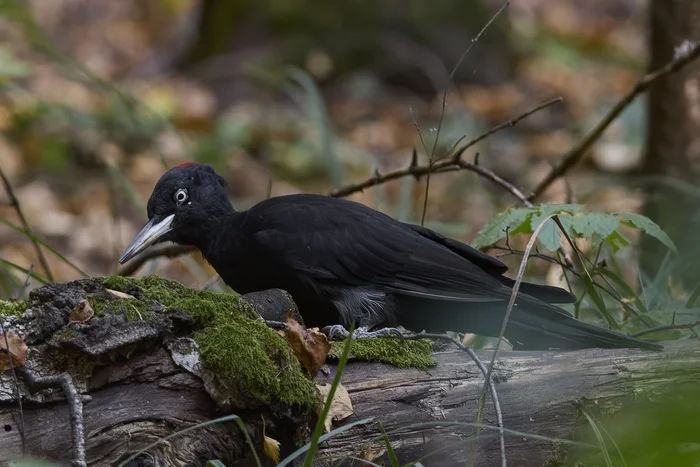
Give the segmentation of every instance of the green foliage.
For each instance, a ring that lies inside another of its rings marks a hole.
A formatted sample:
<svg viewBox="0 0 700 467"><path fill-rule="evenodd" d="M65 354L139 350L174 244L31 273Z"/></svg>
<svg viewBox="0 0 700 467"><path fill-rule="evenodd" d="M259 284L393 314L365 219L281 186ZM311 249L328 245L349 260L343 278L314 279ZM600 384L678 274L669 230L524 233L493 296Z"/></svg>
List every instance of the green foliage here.
<svg viewBox="0 0 700 467"><path fill-rule="evenodd" d="M343 184L344 177L342 165L336 156L333 143L334 137L325 104L322 96L312 77L305 71L296 67L290 67L288 71L290 78L301 86L306 94L307 98L306 108L310 118L318 128L320 140L319 152L325 156L326 170L335 188L340 188Z"/></svg>
<svg viewBox="0 0 700 467"><path fill-rule="evenodd" d="M0 46L0 84L2 84L13 79L22 78L26 76L29 72L29 67L27 63L23 61L19 61L14 58L11 51L5 46Z"/></svg>
<svg viewBox="0 0 700 467"><path fill-rule="evenodd" d="M625 405L613 416L604 415L594 416L584 413L586 420L579 429L579 435L582 440L593 442L599 446L599 450L588 450L574 449L569 456L569 462L565 465L583 465L592 466L603 465L644 467L697 465L700 455L700 397L694 384L684 388L669 384L669 390L648 399Z"/></svg>
<svg viewBox="0 0 700 467"><path fill-rule="evenodd" d="M603 242L614 251L618 251L621 247L628 246L629 242L619 230L620 226L634 227L657 239L673 251L677 251L673 241L658 225L648 218L639 214L623 212L588 212L583 210L584 206L576 204L545 204L532 207L513 207L496 216L482 228L472 246L478 248L486 247L506 238L508 235L531 234L541 221L549 215L556 214L568 235L572 238L591 238L596 246ZM560 245L560 231L554 220L549 220L542 229L537 240L550 251L556 251Z"/></svg>

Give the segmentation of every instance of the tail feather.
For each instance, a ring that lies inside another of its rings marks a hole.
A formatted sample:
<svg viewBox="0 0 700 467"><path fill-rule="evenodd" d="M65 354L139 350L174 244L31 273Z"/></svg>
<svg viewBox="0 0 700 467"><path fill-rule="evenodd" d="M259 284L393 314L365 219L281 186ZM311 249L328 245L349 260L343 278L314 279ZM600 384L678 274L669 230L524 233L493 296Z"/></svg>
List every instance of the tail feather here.
<svg viewBox="0 0 700 467"><path fill-rule="evenodd" d="M569 350L589 348L638 348L652 350L662 350L663 346L583 321L578 320L560 308L524 294L520 295L512 312L506 329L505 336L515 349L528 350L543 350L554 349ZM414 331L443 332L448 330L474 333L479 335L495 337L499 336L507 302L470 303L425 299L414 297L402 297L396 302L398 322L405 327Z"/></svg>
<svg viewBox="0 0 700 467"><path fill-rule="evenodd" d="M511 315L505 334L515 349L530 350L548 348L569 350L591 348L638 348L650 350L664 350L662 345L640 339L584 321L578 320L567 314L563 310L557 309L558 313L549 313L544 317L541 308L533 312L528 309L514 311Z"/></svg>

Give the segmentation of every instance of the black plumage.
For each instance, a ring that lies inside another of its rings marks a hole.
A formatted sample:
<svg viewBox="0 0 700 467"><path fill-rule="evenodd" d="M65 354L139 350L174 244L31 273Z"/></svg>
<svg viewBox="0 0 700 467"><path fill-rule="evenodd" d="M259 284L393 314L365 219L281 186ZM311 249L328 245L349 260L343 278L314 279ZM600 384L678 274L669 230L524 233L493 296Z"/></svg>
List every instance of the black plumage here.
<svg viewBox="0 0 700 467"><path fill-rule="evenodd" d="M241 294L276 287L291 293L308 327L354 323L369 327L401 325L415 331L441 332L451 330L494 336L498 335L514 281L504 275L507 269L503 263L467 245L445 237L427 228L401 222L359 203L315 194L303 194L275 197L264 201L243 212L235 212L226 195L226 182L208 165L186 164L169 170L159 180L148 203L149 223L135 239L119 261L125 262L153 243L168 240L197 247L230 287ZM523 349L615 347L659 348L657 345L575 319L553 303L572 303L576 298L561 288L522 283L505 335L514 347Z"/></svg>

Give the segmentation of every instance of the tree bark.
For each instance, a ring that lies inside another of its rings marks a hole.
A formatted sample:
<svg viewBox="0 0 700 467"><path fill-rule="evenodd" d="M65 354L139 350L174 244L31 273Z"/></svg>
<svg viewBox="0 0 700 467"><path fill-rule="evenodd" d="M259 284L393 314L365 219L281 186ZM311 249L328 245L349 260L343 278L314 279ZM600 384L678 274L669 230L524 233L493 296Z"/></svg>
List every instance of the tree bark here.
<svg viewBox="0 0 700 467"><path fill-rule="evenodd" d="M282 443L281 459L309 440L290 435L303 425L313 429L315 415L285 410L274 413L266 406L225 409L211 390L213 376L182 362L189 354L172 352L187 337L173 336L172 332L155 332L159 324L146 320L136 322L144 329L125 333L116 320L86 328L105 335L96 346L84 335L79 353L51 350L50 343L63 328L55 325L57 316L35 313L27 323L5 318L4 327L21 331L28 343L32 372L60 373L74 363L70 372L78 392L91 395L83 411L88 466L111 466L150 443L185 428L234 412L242 418L264 465L273 465L262 451L262 431ZM580 421L579 403L591 399L599 407L616 407L642 391L653 393L670 383L697 385L700 380L700 350L695 342L670 343L664 352L595 349L573 352L499 352L494 374L506 429L550 437L571 438ZM438 453L422 461L425 466L457 464L468 457L470 428L449 423L474 422L484 377L463 351L450 350L434 353L438 364L427 371L398 368L380 363L349 361L341 380L349 393L355 415L336 423L337 427L370 416L382 422L400 462L415 461L434 450ZM249 449L235 422L212 424L178 436L141 456L137 465L203 465L209 459L219 459L226 465L255 465ZM60 390L46 390L30 394L20 380L23 395L24 443L27 453L61 461L67 465L71 459L71 426L68 405ZM354 456L374 459L373 463L389 463L376 422L354 427L322 444L319 456ZM23 455L15 378L7 371L0 373L0 466ZM506 449L510 466L540 466L560 456L558 444L506 434ZM40 288L36 294L56 309L71 308L75 290L93 290L89 280ZM294 306L280 291L265 291L245 299L270 319ZM500 465L498 439L491 437L477 443L476 466ZM336 370L335 362L329 362L329 372L320 372L314 380L319 384L331 382ZM484 424L497 425L492 404L487 397ZM477 352L485 363L490 360L491 351ZM416 426L437 421L439 426ZM45 321L40 326L30 321Z"/></svg>
<svg viewBox="0 0 700 467"><path fill-rule="evenodd" d="M697 208L699 194L693 187L700 178L700 62L695 61L681 70L657 81L649 88L647 140L644 173L655 178L650 185L646 203L646 214L668 232L686 259L676 272L692 288L700 278L700 250L695 246L700 217ZM649 45L650 55L649 70L656 70L672 60L677 52L683 50L683 43L700 41L700 2L689 0L651 0L649 12L650 28ZM654 239L645 238L642 268L654 277L668 249ZM676 181L692 185L690 190L681 188Z"/></svg>

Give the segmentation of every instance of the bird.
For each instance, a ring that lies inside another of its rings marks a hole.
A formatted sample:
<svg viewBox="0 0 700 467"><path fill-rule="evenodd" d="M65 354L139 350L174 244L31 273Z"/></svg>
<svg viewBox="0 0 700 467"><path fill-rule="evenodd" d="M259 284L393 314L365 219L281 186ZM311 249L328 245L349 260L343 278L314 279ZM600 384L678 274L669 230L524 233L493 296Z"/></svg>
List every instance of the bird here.
<svg viewBox="0 0 700 467"><path fill-rule="evenodd" d="M230 288L241 294L276 288L283 289L291 295L307 327L317 327L347 337L350 326L355 326L353 337L376 337L400 333L398 326L410 331L436 333L457 331L498 338L515 281L505 275L508 268L503 262L466 244L419 225L402 222L361 203L320 194L302 193L268 198L243 211L235 210L227 195L227 182L208 164L185 162L166 171L157 182L147 204L148 222L127 247L118 262L124 264L154 244L168 241L197 248ZM604 348L636 348L660 350L660 345L577 319L556 304L574 303L577 299L568 291L557 287L521 282L504 335L514 349L525 350Z"/></svg>

